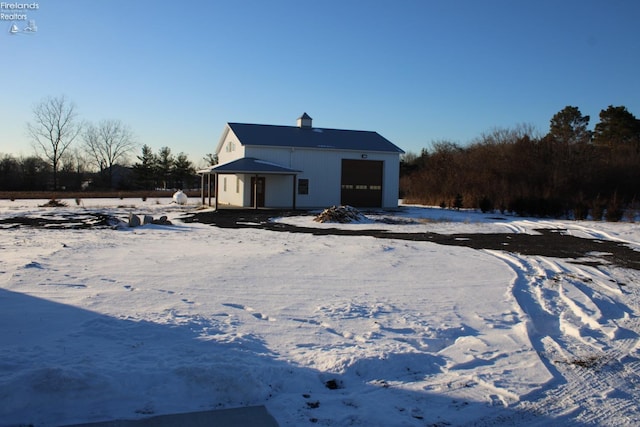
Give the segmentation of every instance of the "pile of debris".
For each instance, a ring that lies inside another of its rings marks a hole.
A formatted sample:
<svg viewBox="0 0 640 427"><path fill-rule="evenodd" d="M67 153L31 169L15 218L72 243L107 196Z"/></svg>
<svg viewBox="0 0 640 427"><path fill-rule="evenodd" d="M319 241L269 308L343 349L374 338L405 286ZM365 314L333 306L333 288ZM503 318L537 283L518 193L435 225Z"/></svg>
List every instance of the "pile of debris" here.
<svg viewBox="0 0 640 427"><path fill-rule="evenodd" d="M345 223L362 222L369 222L368 218L356 209L350 206L346 205L344 206L333 206L325 210L314 218L314 221L322 223L329 222Z"/></svg>
<svg viewBox="0 0 640 427"><path fill-rule="evenodd" d="M128 225L130 227L135 227L143 225L151 224L160 225L172 225L171 221L167 219L167 216L162 216L158 219L154 219L151 215L143 215L142 218L139 216L131 213L129 214Z"/></svg>
<svg viewBox="0 0 640 427"><path fill-rule="evenodd" d="M68 206L65 202L59 201L54 198L52 198L46 203L38 206L41 207L66 207Z"/></svg>

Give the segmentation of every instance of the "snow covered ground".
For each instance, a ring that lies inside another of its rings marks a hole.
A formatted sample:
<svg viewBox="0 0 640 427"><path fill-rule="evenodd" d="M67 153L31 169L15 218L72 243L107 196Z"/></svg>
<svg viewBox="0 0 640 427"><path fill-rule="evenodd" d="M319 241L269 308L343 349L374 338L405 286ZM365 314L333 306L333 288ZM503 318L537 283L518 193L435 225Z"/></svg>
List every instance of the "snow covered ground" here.
<svg viewBox="0 0 640 427"><path fill-rule="evenodd" d="M49 426L264 404L281 426L321 425L414 426L483 425L639 425L640 421L640 271L608 265L575 264L573 260L365 236L321 236L255 229L226 229L179 220L196 206L169 204L170 200L67 200L67 208L42 208L43 200L0 201L0 217L53 218L99 212L126 219L129 213L169 216L174 225L77 229L0 225L0 425ZM580 237L623 242L640 251L640 228L638 224L534 220L412 206L384 215L397 223L317 224L307 215L277 220L303 226L447 233L534 233L537 228L568 229L565 233Z"/></svg>

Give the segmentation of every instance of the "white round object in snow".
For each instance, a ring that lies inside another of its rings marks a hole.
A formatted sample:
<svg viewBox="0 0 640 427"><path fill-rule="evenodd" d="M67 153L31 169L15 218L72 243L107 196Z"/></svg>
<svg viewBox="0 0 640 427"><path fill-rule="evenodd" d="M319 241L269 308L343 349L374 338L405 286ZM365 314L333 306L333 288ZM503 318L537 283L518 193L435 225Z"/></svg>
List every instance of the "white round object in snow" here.
<svg viewBox="0 0 640 427"><path fill-rule="evenodd" d="M180 190L173 194L173 198L174 202L180 205L184 205L186 204L188 199L187 195Z"/></svg>

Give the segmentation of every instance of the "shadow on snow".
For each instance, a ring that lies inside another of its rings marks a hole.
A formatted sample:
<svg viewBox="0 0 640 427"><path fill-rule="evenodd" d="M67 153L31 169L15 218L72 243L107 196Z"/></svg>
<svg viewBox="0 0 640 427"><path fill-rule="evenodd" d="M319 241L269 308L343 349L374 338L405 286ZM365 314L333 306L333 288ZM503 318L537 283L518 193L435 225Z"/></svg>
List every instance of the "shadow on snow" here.
<svg viewBox="0 0 640 427"><path fill-rule="evenodd" d="M342 375L296 366L278 358L258 336L225 336L210 319L188 318L181 324L166 325L132 319L122 319L0 288L0 322L3 326L5 339L0 350L0 424L45 426L122 419L138 419L164 414L257 405L265 405L279 422L289 425L314 424L344 425L350 422L373 424L391 418L403 425L459 425L469 423L476 425L492 425L498 421L543 424L555 421L533 413L518 412L501 406L491 407L485 402L464 401L420 390L410 390L398 386L417 378L421 381L438 372L444 362L440 356L425 354L393 354L378 358L355 361Z"/></svg>

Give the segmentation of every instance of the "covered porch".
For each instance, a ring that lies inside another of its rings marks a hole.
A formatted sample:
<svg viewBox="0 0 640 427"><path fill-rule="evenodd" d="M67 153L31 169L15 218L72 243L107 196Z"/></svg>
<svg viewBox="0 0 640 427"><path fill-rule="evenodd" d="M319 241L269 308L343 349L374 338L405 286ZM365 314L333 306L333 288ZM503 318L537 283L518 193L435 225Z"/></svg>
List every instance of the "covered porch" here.
<svg viewBox="0 0 640 427"><path fill-rule="evenodd" d="M265 202L264 197L266 177L271 176L275 176L282 177L291 176L290 197L291 209L296 209L296 184L297 174L301 172L272 162L249 157L245 157L220 165L215 165L197 172L201 177L201 194L202 204L212 206L212 197L215 210L219 209L219 175L234 175L239 179L238 177L243 176L251 177L251 204L249 207L256 209L263 207ZM276 191L283 191L283 188L277 188ZM242 207L247 207L243 202Z"/></svg>

